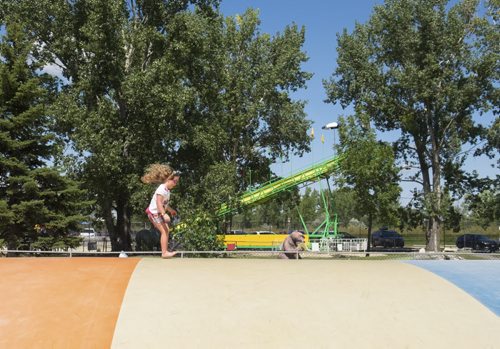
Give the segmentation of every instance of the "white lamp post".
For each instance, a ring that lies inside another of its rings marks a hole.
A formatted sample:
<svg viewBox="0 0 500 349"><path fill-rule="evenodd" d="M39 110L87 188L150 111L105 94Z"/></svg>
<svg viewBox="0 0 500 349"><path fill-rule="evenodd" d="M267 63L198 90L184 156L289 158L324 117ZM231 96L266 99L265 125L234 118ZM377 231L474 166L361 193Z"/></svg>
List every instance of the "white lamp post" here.
<svg viewBox="0 0 500 349"><path fill-rule="evenodd" d="M325 129L334 130L334 147L336 143L335 138L335 129L339 128L340 125L336 122L331 122L327 124L323 126L322 125L322 129ZM334 149L335 151L335 148Z"/></svg>

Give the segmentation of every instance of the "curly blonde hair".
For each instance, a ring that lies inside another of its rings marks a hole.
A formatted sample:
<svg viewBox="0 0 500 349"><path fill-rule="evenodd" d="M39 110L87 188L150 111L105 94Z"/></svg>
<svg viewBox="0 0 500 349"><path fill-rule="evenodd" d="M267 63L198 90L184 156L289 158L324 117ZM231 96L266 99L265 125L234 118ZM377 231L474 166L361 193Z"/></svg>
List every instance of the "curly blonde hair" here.
<svg viewBox="0 0 500 349"><path fill-rule="evenodd" d="M141 179L143 183L150 184L154 183L159 184L164 183L168 179L174 175L174 170L168 165L156 163L150 165L146 170L146 172Z"/></svg>

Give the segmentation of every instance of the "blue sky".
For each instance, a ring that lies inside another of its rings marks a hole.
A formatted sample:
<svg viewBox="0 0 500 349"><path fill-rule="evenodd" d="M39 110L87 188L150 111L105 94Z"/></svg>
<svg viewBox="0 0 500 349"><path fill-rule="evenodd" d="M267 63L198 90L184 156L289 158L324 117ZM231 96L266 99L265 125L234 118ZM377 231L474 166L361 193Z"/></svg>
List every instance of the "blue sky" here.
<svg viewBox="0 0 500 349"><path fill-rule="evenodd" d="M315 138L312 144L314 150L310 156L316 160L327 157L331 154L334 135L333 131L324 133L325 139L325 145L320 142L321 133L321 126L332 121L336 121L338 116L346 113L340 106L324 103L326 96L322 81L329 78L335 69L337 56L336 49L336 34L346 28L351 31L356 21L365 22L370 16L373 6L384 3L383 1L367 0L341 1L331 1L311 0L307 1L293 0L260 0L244 1L228 0L222 2L221 9L226 16L240 14L250 7L260 10L261 32L274 34L278 31L282 32L286 25L296 23L299 27L304 26L306 30L306 39L303 49L309 57L309 61L304 64L303 69L314 74L307 84L307 88L294 94L295 98L308 101L305 110L309 119L314 122Z"/></svg>
<svg viewBox="0 0 500 349"><path fill-rule="evenodd" d="M344 110L338 105L324 103L326 96L322 81L329 78L335 70L337 54L336 49L337 39L336 35L346 29L351 32L356 22L365 23L371 16L374 6L383 4L384 0L358 0L344 1L310 0L306 1L296 0L223 0L221 6L222 13L227 16L231 16L244 13L247 8L259 9L261 22L261 32L273 34L277 32L282 32L286 25L296 23L299 27L304 25L306 32L306 38L303 49L309 57L309 61L303 65L304 70L314 74L307 84L307 89L300 91L292 96L298 99L306 100L307 104L305 109L308 119L312 121L315 134L315 138L312 143L312 152L300 158L294 157L290 163L276 163L272 168L278 175L286 176L317 161L333 155L332 145L334 141L338 142L338 136L332 131L323 131L320 127L331 121L337 121L338 116L349 114L350 110ZM467 162L467 168L476 169L482 176L496 176L497 170L489 165L493 162L481 157L480 161L472 159ZM402 203L406 203L411 196L410 190L417 185L407 183L403 184ZM395 132L386 134L379 134L379 139L390 141L395 139ZM482 123L489 125L493 120L493 114L484 115ZM319 140L324 133L325 144Z"/></svg>

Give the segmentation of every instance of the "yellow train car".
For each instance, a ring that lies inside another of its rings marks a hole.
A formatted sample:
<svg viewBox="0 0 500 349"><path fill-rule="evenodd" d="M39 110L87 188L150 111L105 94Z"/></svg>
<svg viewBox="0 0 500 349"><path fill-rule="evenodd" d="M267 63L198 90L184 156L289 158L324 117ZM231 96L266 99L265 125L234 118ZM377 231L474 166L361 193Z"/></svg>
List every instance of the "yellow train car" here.
<svg viewBox="0 0 500 349"><path fill-rule="evenodd" d="M242 249L260 249L277 250L283 242L288 235L289 234L262 233L256 232L258 233L233 234L219 235L219 237L224 240L224 244L227 250ZM305 243L307 247L309 242L309 237L305 233Z"/></svg>

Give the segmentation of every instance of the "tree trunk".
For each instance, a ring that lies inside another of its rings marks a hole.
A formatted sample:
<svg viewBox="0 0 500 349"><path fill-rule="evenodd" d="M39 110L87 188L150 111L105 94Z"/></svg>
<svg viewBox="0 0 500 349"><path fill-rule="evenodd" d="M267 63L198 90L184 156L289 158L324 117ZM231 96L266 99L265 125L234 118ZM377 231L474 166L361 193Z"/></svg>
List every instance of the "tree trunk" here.
<svg viewBox="0 0 500 349"><path fill-rule="evenodd" d="M426 250L429 251L438 252L440 248L440 244L441 226L439 218L435 216L434 216L430 218L429 227L429 232L427 236L427 241Z"/></svg>
<svg viewBox="0 0 500 349"><path fill-rule="evenodd" d="M118 242L116 230L116 225L115 227L112 211L113 211L112 202L110 199L107 199L102 206L103 208L104 217L106 226L109 233L112 251L117 251L118 249Z"/></svg>
<svg viewBox="0 0 500 349"><path fill-rule="evenodd" d="M432 150L431 156L432 168L432 191L429 196L430 200L430 206L431 210L430 213L429 230L426 249L427 251L438 252L440 248L440 237L442 221L441 216L441 178L440 155L440 148L436 134L437 134L436 126L432 124L430 135Z"/></svg>
<svg viewBox="0 0 500 349"><path fill-rule="evenodd" d="M371 235L373 219L373 218L371 211L368 215L368 225L367 240L368 238L367 245L367 250L365 256L368 257L370 256L369 252L371 251Z"/></svg>
<svg viewBox="0 0 500 349"><path fill-rule="evenodd" d="M427 204L428 215L428 219L426 227L426 250L437 252L439 248L441 225L439 213L441 198L440 173L439 155L437 152L437 145L433 144L432 151L431 167L428 163L425 155L426 151L425 144L416 137L414 137L417 151L417 155L422 175L424 198ZM431 177L429 173L430 168L432 168L432 187L431 184Z"/></svg>
<svg viewBox="0 0 500 349"><path fill-rule="evenodd" d="M130 235L131 231L131 219L132 211L127 200L123 198L118 198L117 203L115 208L113 207L111 199L107 199L103 206L105 223L109 233L112 251L131 251L131 239ZM114 209L116 213L116 224L112 214Z"/></svg>
<svg viewBox="0 0 500 349"><path fill-rule="evenodd" d="M131 224L130 220L131 214L131 210L128 204L128 200L123 197L118 199L116 207L117 218L116 227L115 231L117 239L116 251L130 251L131 249L131 236L130 238Z"/></svg>

